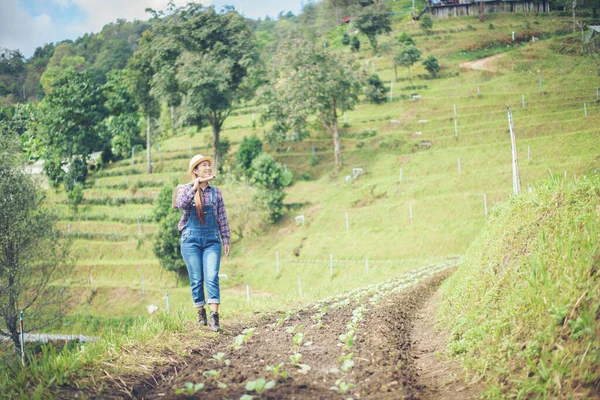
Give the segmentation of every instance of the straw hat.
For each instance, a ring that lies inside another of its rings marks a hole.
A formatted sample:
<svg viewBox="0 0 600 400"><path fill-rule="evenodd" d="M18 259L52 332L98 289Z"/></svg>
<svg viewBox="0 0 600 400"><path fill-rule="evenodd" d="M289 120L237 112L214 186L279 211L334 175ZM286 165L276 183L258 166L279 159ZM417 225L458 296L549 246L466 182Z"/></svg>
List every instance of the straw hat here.
<svg viewBox="0 0 600 400"><path fill-rule="evenodd" d="M198 154L194 156L193 156L189 164L189 170L190 174L191 174L194 168L199 164L204 161L209 161L212 166L213 161L212 157L206 156L200 155L202 154Z"/></svg>

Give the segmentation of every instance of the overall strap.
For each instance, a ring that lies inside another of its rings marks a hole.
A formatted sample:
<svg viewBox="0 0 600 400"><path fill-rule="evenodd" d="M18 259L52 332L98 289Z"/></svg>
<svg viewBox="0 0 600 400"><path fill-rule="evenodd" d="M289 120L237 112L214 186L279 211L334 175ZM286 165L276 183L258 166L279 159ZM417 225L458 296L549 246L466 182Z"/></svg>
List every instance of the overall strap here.
<svg viewBox="0 0 600 400"><path fill-rule="evenodd" d="M211 205L215 206L214 205L214 195L215 189L213 186L211 189Z"/></svg>

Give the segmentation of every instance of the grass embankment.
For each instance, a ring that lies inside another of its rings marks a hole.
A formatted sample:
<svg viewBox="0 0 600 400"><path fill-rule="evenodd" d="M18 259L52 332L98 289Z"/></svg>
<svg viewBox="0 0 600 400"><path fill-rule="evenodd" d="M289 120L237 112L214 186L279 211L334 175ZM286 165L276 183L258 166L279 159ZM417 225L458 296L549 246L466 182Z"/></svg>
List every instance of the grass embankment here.
<svg viewBox="0 0 600 400"><path fill-rule="evenodd" d="M492 217L479 237L472 245L459 269L442 287L443 307L440 313L441 321L453 330L449 351L461 358L466 366L489 385L486 395L492 398L587 398L597 396L600 388L600 180L597 176L567 181L554 177L537 185L535 191L513 198L494 209Z"/></svg>

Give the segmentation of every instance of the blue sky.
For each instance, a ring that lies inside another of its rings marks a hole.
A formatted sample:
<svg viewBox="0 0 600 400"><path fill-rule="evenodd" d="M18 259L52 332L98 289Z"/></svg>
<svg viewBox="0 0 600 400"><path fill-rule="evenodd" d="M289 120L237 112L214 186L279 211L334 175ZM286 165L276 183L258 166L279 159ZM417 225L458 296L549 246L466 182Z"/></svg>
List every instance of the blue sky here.
<svg viewBox="0 0 600 400"><path fill-rule="evenodd" d="M12 49L19 49L27 57L31 56L35 48L49 42L56 42L66 39L74 39L86 33L97 32L106 24L120 18L128 20L140 19L144 20L148 18L144 10L149 7L156 9L164 9L170 0L0 0L0 47ZM227 4L232 5L246 16L253 18L263 17L267 15L274 17L278 15L280 11L291 11L297 14L300 10L303 3L310 0L200 0L202 3L220 8ZM175 5L185 5L189 0L174 0Z"/></svg>

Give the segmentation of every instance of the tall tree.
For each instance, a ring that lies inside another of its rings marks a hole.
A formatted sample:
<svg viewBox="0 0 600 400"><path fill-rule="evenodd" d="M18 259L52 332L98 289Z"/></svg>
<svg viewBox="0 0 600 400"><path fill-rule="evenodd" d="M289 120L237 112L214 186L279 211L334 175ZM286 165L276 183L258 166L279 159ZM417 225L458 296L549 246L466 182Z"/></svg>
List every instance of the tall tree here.
<svg viewBox="0 0 600 400"><path fill-rule="evenodd" d="M374 5L363 8L361 12L353 19L353 23L359 31L366 35L375 53L376 53L378 49L377 36L381 34L391 32L391 21L389 11L386 6Z"/></svg>
<svg viewBox="0 0 600 400"><path fill-rule="evenodd" d="M66 276L72 264L69 259L69 243L54 228L54 219L48 209L44 207L41 186L32 176L24 173L17 165L18 143L15 136L0 134L0 146L4 151L0 153L0 228L0 316L4 323L0 330L0 335L11 339L18 352L20 345L18 320L21 309L25 312L28 330L42 329L56 323L56 319L63 315L65 302L64 291L52 283Z"/></svg>
<svg viewBox="0 0 600 400"><path fill-rule="evenodd" d="M206 8L200 4L190 3L183 7L171 9L170 15L157 25L155 56L163 60L155 74L177 78L177 88L182 91L185 107L184 116L186 120L200 128L208 122L212 128L213 138L213 156L215 165L219 165L219 145L222 126L228 116L235 101L239 101L248 92L243 84L250 68L257 58L254 35L248 21L231 8L225 8L219 13L212 7ZM158 83L158 77L153 82Z"/></svg>
<svg viewBox="0 0 600 400"><path fill-rule="evenodd" d="M408 69L409 80L410 78L411 80L410 67L414 64L420 59L422 52L416 46L412 45L406 45L404 44L399 47L395 53L394 58L394 62L399 65L406 66Z"/></svg>
<svg viewBox="0 0 600 400"><path fill-rule="evenodd" d="M148 173L152 173L151 155L151 119L157 117L160 111L159 103L151 92L151 84L152 78L156 72L152 63L153 54L152 43L153 33L149 31L145 31L139 41L139 48L128 62L128 71L127 75L129 84L130 91L139 107L146 120L147 171Z"/></svg>
<svg viewBox="0 0 600 400"><path fill-rule="evenodd" d="M38 124L41 144L45 150L44 159L44 169L50 178L56 186L63 178L62 167L65 163L72 163L77 159L75 163L79 165L87 160L88 155L94 151L101 150L103 146L102 139L103 121L107 114L104 103L105 99L100 86L95 83L93 77L86 71L79 73L71 69L51 85L51 90L41 103ZM85 171L81 171L83 175L72 177L80 181L85 180ZM67 189L74 182L68 180Z"/></svg>
<svg viewBox="0 0 600 400"><path fill-rule="evenodd" d="M105 141L111 145L115 153L122 155L131 150L133 146L144 143L144 139L140 134L140 117L138 106L133 97L127 84L125 71L118 70L107 73L107 82L103 88L106 99L106 107L109 115L105 121L106 128L109 140Z"/></svg>
<svg viewBox="0 0 600 400"><path fill-rule="evenodd" d="M266 106L264 117L275 122L273 130L286 135L290 130L301 136L306 133L307 121L312 115L316 114L326 130L332 135L336 168L338 171L342 164L340 140L338 125L338 115L348 110L352 110L357 103L365 78L353 59L343 54L332 52L327 49L304 40L294 40L284 45L279 57L281 63L272 85L264 89L262 98Z"/></svg>

